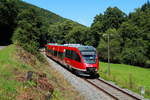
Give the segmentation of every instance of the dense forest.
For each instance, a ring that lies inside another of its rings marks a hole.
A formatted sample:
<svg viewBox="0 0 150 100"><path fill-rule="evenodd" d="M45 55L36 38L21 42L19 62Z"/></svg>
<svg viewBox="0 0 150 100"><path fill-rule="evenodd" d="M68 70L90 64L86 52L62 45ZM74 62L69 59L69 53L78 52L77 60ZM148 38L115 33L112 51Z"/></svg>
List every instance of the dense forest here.
<svg viewBox="0 0 150 100"><path fill-rule="evenodd" d="M105 12L100 14L96 15L92 24L91 27L87 27L80 24L76 22L63 18L51 12L41 8L32 5L19 0L1 0L0 3L0 45L14 43L21 46L30 52L36 55L38 54L38 48L42 46L47 42L58 43L78 43L86 45L92 45L98 49L99 55L100 60L107 61L107 47L108 35L110 42L110 59L112 63L123 63L132 65L136 65L144 67L150 67L150 50L149 52L150 46L150 3L148 2L144 4L139 8L138 8L133 12L127 15L117 7L108 7Z"/></svg>
<svg viewBox="0 0 150 100"><path fill-rule="evenodd" d="M100 53L100 57L102 60L106 60L107 58L107 35L109 35L110 39L110 48L111 62L118 63L123 63L128 64L141 66L146 67L150 67L150 3L148 2L147 2L140 8L138 8L133 12L128 15L127 15L119 9L116 7L112 8L110 7L103 13L105 14L100 14L96 16L93 23L91 27L91 30L98 34L99 34L100 39L97 48Z"/></svg>

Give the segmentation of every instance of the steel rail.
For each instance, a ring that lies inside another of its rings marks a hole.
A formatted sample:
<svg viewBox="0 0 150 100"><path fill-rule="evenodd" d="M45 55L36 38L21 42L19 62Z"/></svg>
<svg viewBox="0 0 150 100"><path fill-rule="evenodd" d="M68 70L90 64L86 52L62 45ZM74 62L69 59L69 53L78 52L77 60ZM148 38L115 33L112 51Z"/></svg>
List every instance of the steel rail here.
<svg viewBox="0 0 150 100"><path fill-rule="evenodd" d="M141 98L129 93L130 92L127 92L124 90L109 83L99 78L96 80L98 80L112 87L113 88L114 88L119 91L122 92L127 95L137 100L142 100L142 98Z"/></svg>
<svg viewBox="0 0 150 100"><path fill-rule="evenodd" d="M118 98L104 89L96 85L92 82L87 79L83 79L98 89L102 91L113 98L113 99L118 100L120 99Z"/></svg>

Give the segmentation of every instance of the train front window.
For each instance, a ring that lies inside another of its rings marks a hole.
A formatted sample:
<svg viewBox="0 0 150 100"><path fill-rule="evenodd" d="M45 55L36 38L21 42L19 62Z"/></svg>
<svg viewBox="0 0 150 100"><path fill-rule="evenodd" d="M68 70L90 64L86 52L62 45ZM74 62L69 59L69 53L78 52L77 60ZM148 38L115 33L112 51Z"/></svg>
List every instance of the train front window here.
<svg viewBox="0 0 150 100"><path fill-rule="evenodd" d="M81 54L85 62L85 63L92 64L96 63L96 52L94 51L82 51Z"/></svg>

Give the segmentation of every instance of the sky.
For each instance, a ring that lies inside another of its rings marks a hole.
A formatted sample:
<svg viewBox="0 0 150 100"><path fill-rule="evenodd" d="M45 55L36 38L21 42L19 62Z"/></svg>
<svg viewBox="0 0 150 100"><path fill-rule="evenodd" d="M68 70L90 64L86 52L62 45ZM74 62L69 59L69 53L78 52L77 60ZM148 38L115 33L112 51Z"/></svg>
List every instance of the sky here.
<svg viewBox="0 0 150 100"><path fill-rule="evenodd" d="M77 22L82 24L86 26L90 26L92 23L94 18L97 14L104 13L105 10L109 7L117 7L121 10L127 14L129 14L131 12L135 11L135 8L141 7L144 3L148 1L149 0L22 0L24 1L31 4L38 6L38 7L46 9L55 13L65 18L70 19Z"/></svg>

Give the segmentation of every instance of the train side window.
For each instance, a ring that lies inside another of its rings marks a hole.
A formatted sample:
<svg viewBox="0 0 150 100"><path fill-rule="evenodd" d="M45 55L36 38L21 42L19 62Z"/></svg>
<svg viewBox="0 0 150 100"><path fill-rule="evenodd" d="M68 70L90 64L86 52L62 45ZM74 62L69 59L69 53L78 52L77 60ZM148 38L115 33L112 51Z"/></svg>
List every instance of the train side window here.
<svg viewBox="0 0 150 100"><path fill-rule="evenodd" d="M54 54L53 48L51 52L52 54L53 56Z"/></svg>
<svg viewBox="0 0 150 100"><path fill-rule="evenodd" d="M81 62L80 56L74 51L73 52L72 56L75 61Z"/></svg>
<svg viewBox="0 0 150 100"><path fill-rule="evenodd" d="M72 60L73 58L73 52L74 51L70 50L70 54L69 55Z"/></svg>
<svg viewBox="0 0 150 100"><path fill-rule="evenodd" d="M58 57L61 59L63 59L63 53L62 52L58 52Z"/></svg>
<svg viewBox="0 0 150 100"><path fill-rule="evenodd" d="M66 50L65 55L65 57L68 57L68 50Z"/></svg>
<svg viewBox="0 0 150 100"><path fill-rule="evenodd" d="M69 58L70 58L70 50L66 50L66 57Z"/></svg>
<svg viewBox="0 0 150 100"><path fill-rule="evenodd" d="M57 56L57 51L54 50L54 56Z"/></svg>
<svg viewBox="0 0 150 100"><path fill-rule="evenodd" d="M63 52L60 52L60 58L63 59L64 57L63 56Z"/></svg>

